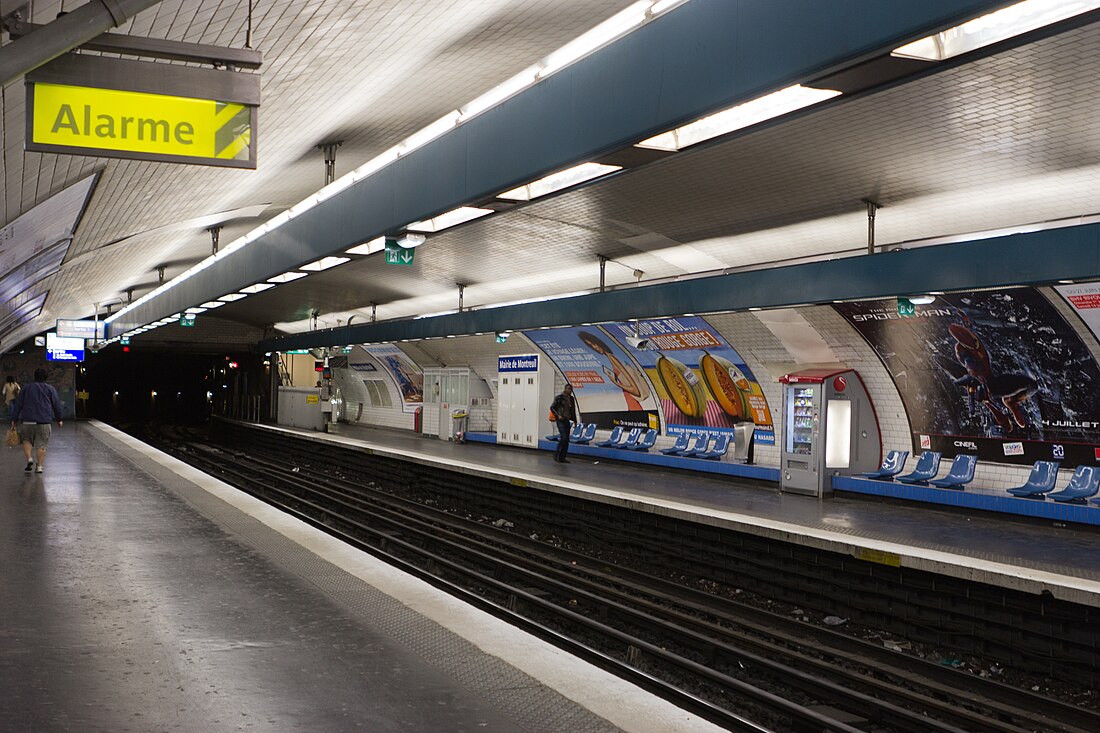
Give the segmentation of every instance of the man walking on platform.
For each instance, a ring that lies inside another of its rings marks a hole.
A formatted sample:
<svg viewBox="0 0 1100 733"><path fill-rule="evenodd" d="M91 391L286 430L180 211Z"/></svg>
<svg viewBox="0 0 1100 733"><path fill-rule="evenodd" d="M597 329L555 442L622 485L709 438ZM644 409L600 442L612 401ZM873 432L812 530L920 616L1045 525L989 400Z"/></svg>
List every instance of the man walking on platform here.
<svg viewBox="0 0 1100 733"><path fill-rule="evenodd" d="M48 372L43 368L37 368L34 374L35 381L20 391L14 403L11 416L13 428L21 417L22 422L18 429L27 462L25 472L30 473L35 470L35 464L32 458L32 451L37 449L37 473L43 473L45 455L51 434L51 422L55 420L62 426L62 407L58 393L54 387L46 383Z"/></svg>
<svg viewBox="0 0 1100 733"><path fill-rule="evenodd" d="M569 462L566 457L568 450L570 433L572 429L572 425L577 420L575 400L572 385L567 383L560 394L555 398L551 406L551 410L556 416L556 423L560 436L554 459L556 462L565 463Z"/></svg>

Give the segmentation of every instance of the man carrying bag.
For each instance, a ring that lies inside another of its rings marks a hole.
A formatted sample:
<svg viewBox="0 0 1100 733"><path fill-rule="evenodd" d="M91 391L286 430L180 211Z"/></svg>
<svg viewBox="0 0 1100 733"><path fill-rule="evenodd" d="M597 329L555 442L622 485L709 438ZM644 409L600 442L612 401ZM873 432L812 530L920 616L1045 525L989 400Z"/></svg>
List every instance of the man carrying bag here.
<svg viewBox="0 0 1100 733"><path fill-rule="evenodd" d="M14 428L18 420L22 420L18 430L27 462L25 472L30 473L35 470L35 464L32 458L32 451L37 450L37 473L43 473L46 450L51 436L51 424L55 419L60 427L62 423L62 408L59 396L55 388L46 383L48 373L44 368L37 368L34 374L35 381L20 391L12 410L12 424Z"/></svg>
<svg viewBox="0 0 1100 733"><path fill-rule="evenodd" d="M570 462L566 459L572 425L577 419L575 402L572 385L567 383L563 389L562 393L556 396L550 408L551 415L558 429L560 437L554 458L555 462L564 463Z"/></svg>

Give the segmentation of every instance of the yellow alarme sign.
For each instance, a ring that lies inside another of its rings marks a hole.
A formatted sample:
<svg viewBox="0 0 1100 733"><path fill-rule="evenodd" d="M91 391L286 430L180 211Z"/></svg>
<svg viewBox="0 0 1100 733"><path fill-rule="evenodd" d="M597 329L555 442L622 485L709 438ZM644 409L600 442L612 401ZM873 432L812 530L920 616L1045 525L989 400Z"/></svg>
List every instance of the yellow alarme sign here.
<svg viewBox="0 0 1100 733"><path fill-rule="evenodd" d="M251 127L251 108L245 105L193 98L84 87L48 84L34 84L32 142L38 144L177 157L228 160L246 160L250 159Z"/></svg>

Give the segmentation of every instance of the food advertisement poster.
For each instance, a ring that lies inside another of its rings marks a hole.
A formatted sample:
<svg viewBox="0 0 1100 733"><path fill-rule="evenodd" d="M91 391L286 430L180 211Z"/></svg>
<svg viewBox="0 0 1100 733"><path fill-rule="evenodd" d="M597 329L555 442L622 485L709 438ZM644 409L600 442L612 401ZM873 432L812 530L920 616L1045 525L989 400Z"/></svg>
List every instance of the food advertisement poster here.
<svg viewBox="0 0 1100 733"><path fill-rule="evenodd" d="M402 408L404 412L413 412L423 404L424 378L420 367L399 348L392 344L369 344L361 347L374 358L388 375L395 381L402 398Z"/></svg>
<svg viewBox="0 0 1100 733"><path fill-rule="evenodd" d="M833 306L869 342L890 373L908 411L915 450L932 449L949 456L965 453L996 462L1029 464L1037 460L1055 460L1066 466L1096 463L1100 448L1100 369L1083 341L1042 293L1033 288L1013 288L996 291L939 295L932 304L916 306L913 316L899 317L895 299L838 304Z"/></svg>
<svg viewBox="0 0 1100 733"><path fill-rule="evenodd" d="M602 430L618 426L660 429L659 407L653 388L639 367L605 331L595 326L558 328L523 332L555 363L573 388L581 421L594 424Z"/></svg>
<svg viewBox="0 0 1100 733"><path fill-rule="evenodd" d="M643 368L660 399L668 433L675 436L683 432L729 433L737 423L752 420L756 425L755 439L758 444L773 445L775 441L772 417L761 387L744 360L707 321L698 316L609 324L605 326ZM646 339L645 348L639 348L631 343L632 338Z"/></svg>

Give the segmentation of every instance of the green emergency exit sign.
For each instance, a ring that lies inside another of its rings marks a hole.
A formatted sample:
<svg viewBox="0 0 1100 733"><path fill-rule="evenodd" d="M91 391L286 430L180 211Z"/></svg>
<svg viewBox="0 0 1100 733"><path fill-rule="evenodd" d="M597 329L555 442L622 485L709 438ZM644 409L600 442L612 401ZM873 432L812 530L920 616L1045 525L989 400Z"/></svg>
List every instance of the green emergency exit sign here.
<svg viewBox="0 0 1100 733"><path fill-rule="evenodd" d="M182 315L179 321L179 326L191 327L195 326L196 321L196 317L193 315Z"/></svg>
<svg viewBox="0 0 1100 733"><path fill-rule="evenodd" d="M396 240L385 239L385 248L386 264L392 264L409 266L413 265L415 250L412 248L401 247Z"/></svg>

